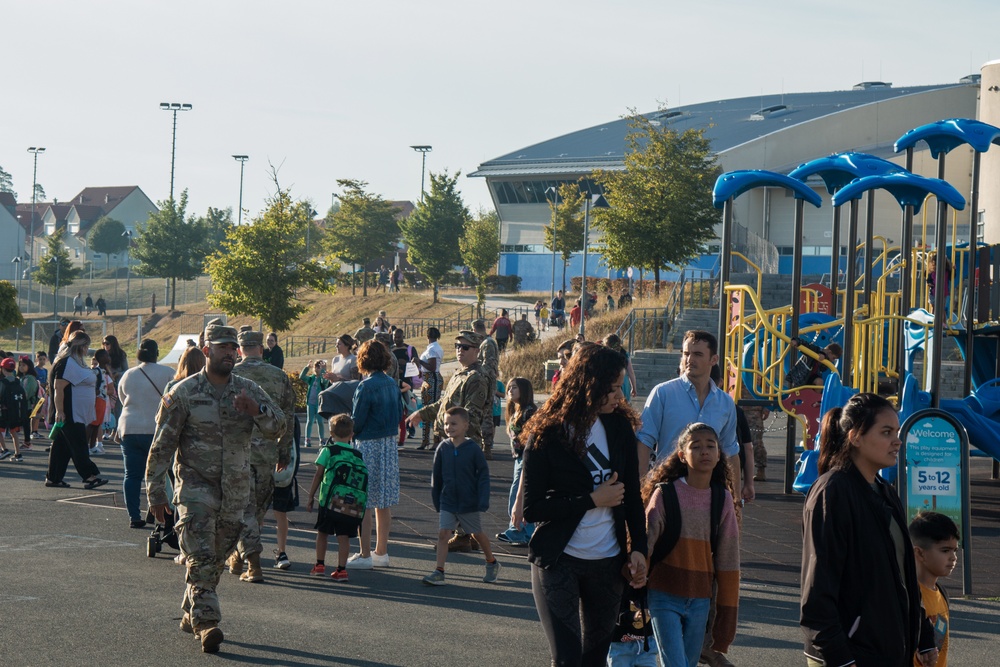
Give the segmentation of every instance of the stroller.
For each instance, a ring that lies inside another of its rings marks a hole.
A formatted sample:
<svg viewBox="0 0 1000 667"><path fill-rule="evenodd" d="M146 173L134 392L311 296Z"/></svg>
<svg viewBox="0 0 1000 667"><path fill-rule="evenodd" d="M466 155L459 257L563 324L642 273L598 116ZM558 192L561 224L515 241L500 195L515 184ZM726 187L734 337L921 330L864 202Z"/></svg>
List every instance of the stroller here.
<svg viewBox="0 0 1000 667"><path fill-rule="evenodd" d="M157 553L161 552L164 543L174 549L179 551L179 547L178 536L174 529L174 523L175 519L174 514L165 514L165 521L161 524L156 522L152 512L147 511L146 519L147 523L152 523L154 527L147 541L147 556L151 558L155 558ZM176 512L176 508L172 511Z"/></svg>
<svg viewBox="0 0 1000 667"><path fill-rule="evenodd" d="M564 309L552 309L550 312L549 321L549 325L561 329L565 326L566 320Z"/></svg>

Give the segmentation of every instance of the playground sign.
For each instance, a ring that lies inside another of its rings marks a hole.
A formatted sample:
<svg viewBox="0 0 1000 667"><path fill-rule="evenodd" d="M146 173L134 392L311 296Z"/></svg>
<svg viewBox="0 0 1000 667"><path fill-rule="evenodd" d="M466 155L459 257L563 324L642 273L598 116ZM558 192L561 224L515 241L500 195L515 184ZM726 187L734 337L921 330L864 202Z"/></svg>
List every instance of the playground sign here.
<svg viewBox="0 0 1000 667"><path fill-rule="evenodd" d="M967 594L971 584L971 578L969 538L971 534L969 486L969 440L964 426L950 414L938 409L925 409L912 414L901 427L900 438L903 442L899 462L899 488L908 523L921 511L933 511L949 516L958 527L964 554L964 588Z"/></svg>
<svg viewBox="0 0 1000 667"><path fill-rule="evenodd" d="M814 312L831 315L832 299L832 290L827 286L817 283L812 283L802 287L802 292L800 295L800 312L804 313L809 312ZM811 296L808 291L812 292Z"/></svg>

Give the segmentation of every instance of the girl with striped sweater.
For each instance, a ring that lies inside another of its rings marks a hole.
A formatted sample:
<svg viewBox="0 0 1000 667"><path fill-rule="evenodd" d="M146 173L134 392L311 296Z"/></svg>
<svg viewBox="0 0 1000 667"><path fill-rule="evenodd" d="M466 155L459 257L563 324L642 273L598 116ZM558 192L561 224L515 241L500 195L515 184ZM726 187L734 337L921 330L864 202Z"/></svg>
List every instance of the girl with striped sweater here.
<svg viewBox="0 0 1000 667"><path fill-rule="evenodd" d="M679 534L675 543L662 560L650 564L648 605L661 662L664 667L696 667L700 656L709 618L713 587L717 587L716 615L711 627L714 650L725 653L733 640L736 629L739 587L739 536L733 501L731 472L725 458L720 456L718 437L714 429L701 422L687 427L679 437L676 450L648 474L643 483L642 496L646 506L649 553L658 554L656 544L668 532L677 534L676 526L667 525L680 519ZM717 528L712 526L712 486L722 485L721 509ZM661 485L672 485L679 514L669 511Z"/></svg>

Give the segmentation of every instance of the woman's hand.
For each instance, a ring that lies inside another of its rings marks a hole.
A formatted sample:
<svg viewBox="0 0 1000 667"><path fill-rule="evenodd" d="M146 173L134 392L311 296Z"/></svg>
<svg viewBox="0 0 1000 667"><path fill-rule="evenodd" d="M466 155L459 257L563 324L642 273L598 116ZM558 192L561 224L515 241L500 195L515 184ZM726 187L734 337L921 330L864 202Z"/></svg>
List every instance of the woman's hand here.
<svg viewBox="0 0 1000 667"><path fill-rule="evenodd" d="M642 588L646 584L647 572L646 559L644 555L638 552L632 552L629 556L629 560L627 564L630 575L630 585L636 589Z"/></svg>
<svg viewBox="0 0 1000 667"><path fill-rule="evenodd" d="M618 477L616 472L613 472L609 478L595 489L590 495L595 504L595 507L614 507L622 504L624 496L624 485L617 481Z"/></svg>

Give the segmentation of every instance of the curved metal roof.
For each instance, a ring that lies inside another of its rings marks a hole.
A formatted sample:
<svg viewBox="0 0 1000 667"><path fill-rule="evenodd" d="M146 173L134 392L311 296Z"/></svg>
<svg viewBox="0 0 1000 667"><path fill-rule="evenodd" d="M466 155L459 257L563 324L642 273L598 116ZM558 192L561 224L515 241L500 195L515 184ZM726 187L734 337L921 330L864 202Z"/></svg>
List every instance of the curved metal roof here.
<svg viewBox="0 0 1000 667"><path fill-rule="evenodd" d="M978 84L953 83L931 85L758 96L707 102L642 115L680 132L690 129L704 129L716 154L786 128L850 109L912 95ZM584 173L597 169L622 168L626 147L625 138L628 128L626 119L618 119L535 144L482 163L470 177L509 176L533 174Z"/></svg>

